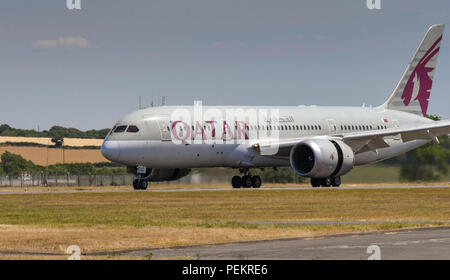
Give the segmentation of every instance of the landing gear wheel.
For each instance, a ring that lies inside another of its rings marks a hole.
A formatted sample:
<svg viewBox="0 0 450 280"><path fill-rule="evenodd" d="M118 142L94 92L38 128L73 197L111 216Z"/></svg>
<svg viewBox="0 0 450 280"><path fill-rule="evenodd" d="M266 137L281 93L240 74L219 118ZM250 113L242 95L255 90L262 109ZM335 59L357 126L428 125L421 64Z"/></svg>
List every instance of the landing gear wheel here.
<svg viewBox="0 0 450 280"><path fill-rule="evenodd" d="M147 180L141 180L140 189L142 190L146 190L148 186L148 184Z"/></svg>
<svg viewBox="0 0 450 280"><path fill-rule="evenodd" d="M331 185L331 179L329 178L321 178L321 186L324 187L330 187Z"/></svg>
<svg viewBox="0 0 450 280"><path fill-rule="evenodd" d="M235 188L241 188L242 184L242 180L240 176L233 176L232 179L232 187Z"/></svg>
<svg viewBox="0 0 450 280"><path fill-rule="evenodd" d="M246 175L242 177L242 187L245 188L251 188L252 184L252 177L248 175Z"/></svg>
<svg viewBox="0 0 450 280"><path fill-rule="evenodd" d="M337 177L335 177L331 178L331 185L334 187L339 187L341 184L341 177L339 176Z"/></svg>
<svg viewBox="0 0 450 280"><path fill-rule="evenodd" d="M321 183L321 179L319 178L311 178L311 183L312 187L320 187Z"/></svg>
<svg viewBox="0 0 450 280"><path fill-rule="evenodd" d="M254 177L253 175L251 179L252 183L252 187L255 188L260 188L262 183L262 181L260 177L261 176L256 175Z"/></svg>
<svg viewBox="0 0 450 280"><path fill-rule="evenodd" d="M138 179L134 179L133 182L133 188L136 190L140 189L139 188L139 180Z"/></svg>
<svg viewBox="0 0 450 280"><path fill-rule="evenodd" d="M146 180L140 179L134 179L133 182L133 188L136 190L146 190L148 186L148 182Z"/></svg>

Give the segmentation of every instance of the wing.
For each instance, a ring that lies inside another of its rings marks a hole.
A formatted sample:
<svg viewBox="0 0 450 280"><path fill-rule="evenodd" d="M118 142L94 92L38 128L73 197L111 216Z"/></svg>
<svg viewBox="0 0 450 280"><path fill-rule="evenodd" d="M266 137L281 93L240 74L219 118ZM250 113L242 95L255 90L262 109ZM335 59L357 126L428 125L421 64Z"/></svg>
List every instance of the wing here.
<svg viewBox="0 0 450 280"><path fill-rule="evenodd" d="M437 121L413 126L372 131L366 131L331 135L329 136L322 136L312 137L313 138L328 138L341 140L351 147L355 154L367 151L388 147L389 146L384 139L385 137L394 136L400 137L403 142L407 142L420 139L433 140L437 141L437 137L450 134L450 120L445 120L443 121ZM302 140L311 139L311 137L301 138L288 139L279 141L261 142L253 144L253 148L258 150L263 155L271 155L275 157L288 157L291 148ZM273 153L274 147L278 147L278 150L275 154Z"/></svg>

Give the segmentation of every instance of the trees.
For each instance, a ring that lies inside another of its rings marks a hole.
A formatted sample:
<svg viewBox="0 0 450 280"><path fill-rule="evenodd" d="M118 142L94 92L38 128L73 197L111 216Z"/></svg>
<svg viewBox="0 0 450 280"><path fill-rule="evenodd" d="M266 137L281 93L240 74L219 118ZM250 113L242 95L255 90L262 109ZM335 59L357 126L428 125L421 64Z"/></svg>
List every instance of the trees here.
<svg viewBox="0 0 450 280"><path fill-rule="evenodd" d="M48 174L56 174L61 175L65 174L82 175L91 175L98 174L102 175L121 174L126 174L126 168L119 165L112 165L109 163L99 163L95 164L91 163L67 163L65 164L54 164L48 166ZM25 159L22 156L5 151L1 156L0 169L0 174L3 174L16 176L22 174L23 172L34 173L42 173L46 172L46 168L44 166L36 165L32 162Z"/></svg>
<svg viewBox="0 0 450 280"><path fill-rule="evenodd" d="M400 175L401 179L408 181L434 181L444 179L449 173L449 166L450 157L449 140L447 136L439 137L440 145L433 142L409 152L404 155L401 160L401 168Z"/></svg>
<svg viewBox="0 0 450 280"><path fill-rule="evenodd" d="M4 125L0 125L0 136L10 136L33 137L48 137L55 138L53 137L68 138L89 138L104 139L108 133L110 129L105 128L105 129L96 130L94 129L86 131L81 131L75 128L67 128L60 126L55 126L51 127L49 131L44 130L39 132L34 130L20 129L13 128L6 124L2 124Z"/></svg>
<svg viewBox="0 0 450 280"><path fill-rule="evenodd" d="M40 168L39 168L30 161L28 161L21 156L5 151L1 156L1 169L2 169L4 173L11 175L19 175L23 172L26 171L31 173L34 172L38 172Z"/></svg>
<svg viewBox="0 0 450 280"><path fill-rule="evenodd" d="M427 144L421 147L407 153L400 158L401 165L400 178L406 181L426 181L447 180L446 176L449 174L450 150L450 141L447 135L438 137L440 144L433 142ZM430 119L439 120L440 118L436 116L428 116Z"/></svg>

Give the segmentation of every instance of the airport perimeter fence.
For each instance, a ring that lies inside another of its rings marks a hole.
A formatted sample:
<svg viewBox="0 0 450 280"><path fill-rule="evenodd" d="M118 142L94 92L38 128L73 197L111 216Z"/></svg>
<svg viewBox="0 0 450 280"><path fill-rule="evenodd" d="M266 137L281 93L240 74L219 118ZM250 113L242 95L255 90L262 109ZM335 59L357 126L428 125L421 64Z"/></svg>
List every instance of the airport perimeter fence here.
<svg viewBox="0 0 450 280"><path fill-rule="evenodd" d="M50 186L119 186L126 185L131 186L134 179L134 174L94 175L73 175L69 174L63 175L50 175L46 176L45 174L29 174L20 176L0 175L0 187L17 187ZM214 176L214 177L202 174L194 173L175 181L165 182L149 182L149 184L206 184L227 182L231 179L226 176Z"/></svg>

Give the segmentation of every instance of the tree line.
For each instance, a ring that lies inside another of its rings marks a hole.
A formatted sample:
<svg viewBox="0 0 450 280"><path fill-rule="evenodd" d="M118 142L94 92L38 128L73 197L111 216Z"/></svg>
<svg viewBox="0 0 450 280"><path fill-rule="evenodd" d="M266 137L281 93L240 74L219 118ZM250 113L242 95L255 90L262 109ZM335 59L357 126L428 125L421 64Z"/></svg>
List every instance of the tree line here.
<svg viewBox="0 0 450 280"><path fill-rule="evenodd" d="M2 124L0 127L0 136L30 137L48 137L57 139L68 138L85 138L104 139L110 130L108 128L97 130L93 129L85 131L80 130L75 128L68 128L60 126L52 126L49 130L37 131L33 129L20 129L14 128L6 124Z"/></svg>
<svg viewBox="0 0 450 280"><path fill-rule="evenodd" d="M71 174L78 175L92 175L96 174L99 175L122 174L126 173L126 168L116 164L110 163L67 163L63 164L57 164L49 165L48 168L48 174L57 175ZM41 173L45 174L47 170L45 166L36 165L31 161L24 158L20 155L14 154L6 151L1 155L0 174L5 175L16 176L20 175L24 172L31 174L37 174Z"/></svg>
<svg viewBox="0 0 450 280"><path fill-rule="evenodd" d="M423 146L398 157L401 166L400 177L402 180L409 181L427 181L448 180L450 159L450 138L445 134L444 136L438 137L439 143L431 142ZM429 114L428 118L435 120L440 120L440 117Z"/></svg>

